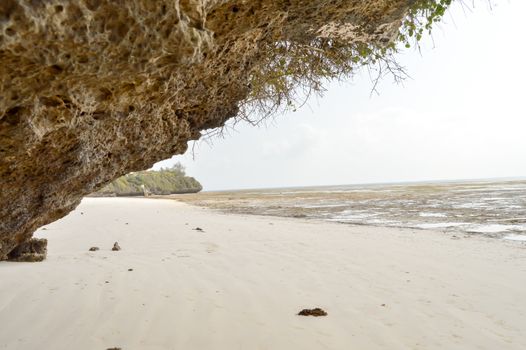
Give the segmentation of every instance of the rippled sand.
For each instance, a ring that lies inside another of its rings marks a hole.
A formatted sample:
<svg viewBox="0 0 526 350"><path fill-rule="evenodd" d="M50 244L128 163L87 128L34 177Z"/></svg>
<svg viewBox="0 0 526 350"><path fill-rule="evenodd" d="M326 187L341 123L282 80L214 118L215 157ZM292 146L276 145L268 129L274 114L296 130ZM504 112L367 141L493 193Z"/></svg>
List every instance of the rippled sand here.
<svg viewBox="0 0 526 350"><path fill-rule="evenodd" d="M221 213L168 200L113 198L89 198L66 217L39 230L37 236L49 239L48 259L41 263L0 262L0 349L17 350L101 350L116 347L126 350L246 350L258 349L281 350L405 350L410 349L445 350L526 350L524 326L526 322L526 249L521 245L483 237L407 229L347 225L311 220ZM296 315L301 309L321 307L329 315L315 318ZM110 250L116 240L123 249L117 252ZM91 246L101 247L99 251L89 252Z"/></svg>

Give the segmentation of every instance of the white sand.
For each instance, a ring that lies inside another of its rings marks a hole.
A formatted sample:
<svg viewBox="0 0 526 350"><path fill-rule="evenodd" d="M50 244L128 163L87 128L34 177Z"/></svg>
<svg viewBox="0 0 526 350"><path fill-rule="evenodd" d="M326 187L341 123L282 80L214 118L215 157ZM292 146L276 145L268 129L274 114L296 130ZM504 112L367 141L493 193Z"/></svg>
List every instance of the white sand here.
<svg viewBox="0 0 526 350"><path fill-rule="evenodd" d="M449 234L419 230L371 228L303 220L221 214L167 200L125 199L87 199L74 213L37 234L50 240L48 259L42 263L0 263L0 349L93 350L120 346L123 350L140 349L243 349L341 349L350 350L389 349L492 349L526 349L526 244L473 237L456 239ZM307 307L323 307L330 315L319 318L296 316L297 311ZM122 252L110 252L114 240L120 243ZM94 253L86 251L93 245L102 249ZM192 230L195 226L203 227L204 233Z"/></svg>

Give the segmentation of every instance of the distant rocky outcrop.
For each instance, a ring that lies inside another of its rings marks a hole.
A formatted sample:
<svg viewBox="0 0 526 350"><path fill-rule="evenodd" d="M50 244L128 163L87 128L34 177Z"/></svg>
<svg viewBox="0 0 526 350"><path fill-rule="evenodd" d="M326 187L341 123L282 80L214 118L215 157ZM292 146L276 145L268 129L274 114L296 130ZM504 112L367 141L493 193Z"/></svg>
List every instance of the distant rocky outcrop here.
<svg viewBox="0 0 526 350"><path fill-rule="evenodd" d="M11 251L31 238L37 228L63 217L78 205L82 197L96 191L125 174L150 168L157 161L185 152L188 141L199 139L203 131L223 126L228 119L235 117L253 121L254 112L263 114L294 106L295 96L322 89L323 82L351 74L360 66L387 63L386 55L403 32L413 37L420 34L418 29L435 20L449 0L192 0L134 0L124 1L102 0L0 0L0 260L7 259Z"/></svg>
<svg viewBox="0 0 526 350"><path fill-rule="evenodd" d="M202 190L202 185L193 177L186 176L184 169L179 163L173 167L168 169L163 169L156 171L145 171L130 173L115 180L101 189L88 196L95 197L134 196L164 195L188 193L196 193Z"/></svg>

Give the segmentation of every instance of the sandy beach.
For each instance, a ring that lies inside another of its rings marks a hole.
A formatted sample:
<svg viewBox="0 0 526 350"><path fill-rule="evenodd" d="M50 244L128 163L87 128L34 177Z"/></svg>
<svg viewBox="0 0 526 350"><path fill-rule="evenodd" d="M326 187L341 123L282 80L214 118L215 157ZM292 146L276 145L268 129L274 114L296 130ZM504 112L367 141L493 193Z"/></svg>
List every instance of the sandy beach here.
<svg viewBox="0 0 526 350"><path fill-rule="evenodd" d="M310 220L219 213L170 200L110 198L88 198L67 217L38 231L36 236L49 239L48 259L41 263L0 263L0 349L18 350L51 349L105 349L115 347L125 350L140 349L288 349L448 349L526 349L526 247L524 243L422 230L356 226ZM326 317L305 317L296 315L301 309L319 307L329 312ZM123 249L114 253L111 248L116 240ZM101 247L99 251L89 252L91 246Z"/></svg>

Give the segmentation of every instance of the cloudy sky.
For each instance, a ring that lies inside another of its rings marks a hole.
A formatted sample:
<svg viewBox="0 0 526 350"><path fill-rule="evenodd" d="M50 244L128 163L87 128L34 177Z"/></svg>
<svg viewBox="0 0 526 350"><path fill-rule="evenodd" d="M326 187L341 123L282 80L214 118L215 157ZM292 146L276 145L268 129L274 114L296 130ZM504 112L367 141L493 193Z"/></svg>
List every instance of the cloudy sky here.
<svg viewBox="0 0 526 350"><path fill-rule="evenodd" d="M474 0L475 8L463 8L458 4L452 8L441 25L435 28L432 38L425 38L420 52L411 48L398 55L398 59L406 68L410 76L402 85L395 85L389 77L379 85L379 95L371 95L372 82L366 71L347 83L332 83L322 98L311 99L309 104L296 112L280 116L267 126L258 128L241 124L222 138L196 144L193 152L157 164L156 168L180 161L187 169L188 174L196 177L207 190L363 183L506 177L526 177L526 48L523 16L526 12L526 0L495 0L491 10L486 0Z"/></svg>

